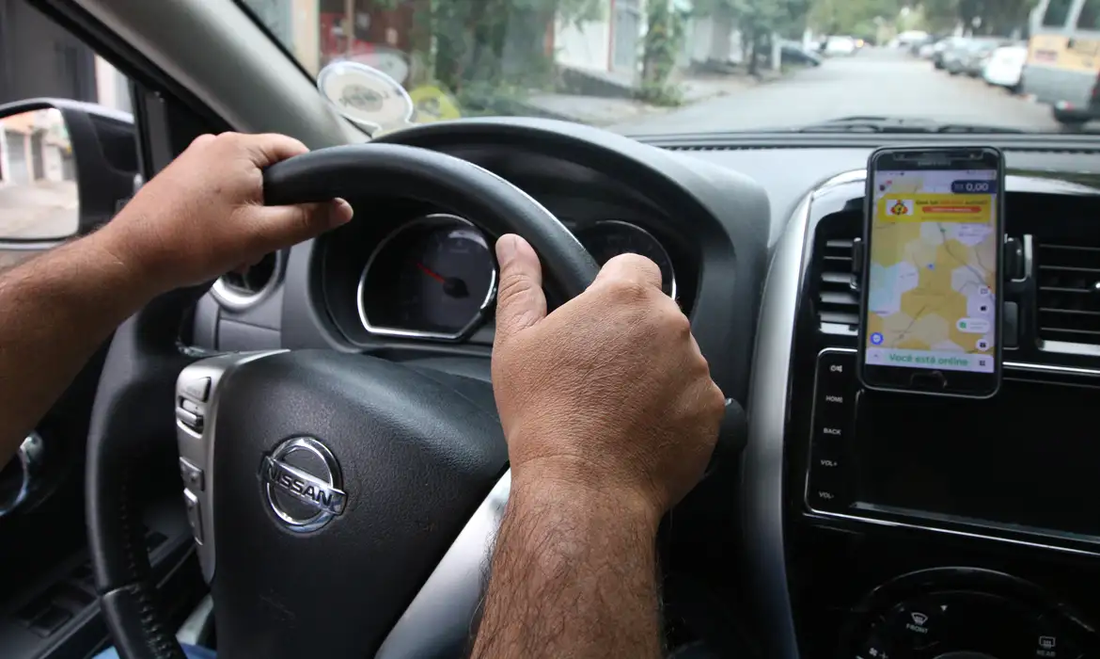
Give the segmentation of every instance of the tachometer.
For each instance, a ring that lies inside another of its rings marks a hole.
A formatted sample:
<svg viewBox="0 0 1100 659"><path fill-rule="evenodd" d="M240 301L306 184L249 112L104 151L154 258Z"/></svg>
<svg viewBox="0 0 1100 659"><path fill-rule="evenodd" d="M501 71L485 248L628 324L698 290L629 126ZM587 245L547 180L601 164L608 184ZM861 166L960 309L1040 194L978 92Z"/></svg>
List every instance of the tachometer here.
<svg viewBox="0 0 1100 659"><path fill-rule="evenodd" d="M497 273L495 263L484 235L465 219L449 214L434 214L413 221L400 227L383 240L369 258L359 282L358 293L359 316L367 330L377 335L454 340L466 335L482 318L496 293Z"/></svg>
<svg viewBox="0 0 1100 659"><path fill-rule="evenodd" d="M577 238L601 266L615 256L625 253L632 253L644 256L655 262L661 271L663 291L675 299L677 292L675 275L671 259L662 244L649 232L631 223L615 220L608 220L589 225L575 232Z"/></svg>

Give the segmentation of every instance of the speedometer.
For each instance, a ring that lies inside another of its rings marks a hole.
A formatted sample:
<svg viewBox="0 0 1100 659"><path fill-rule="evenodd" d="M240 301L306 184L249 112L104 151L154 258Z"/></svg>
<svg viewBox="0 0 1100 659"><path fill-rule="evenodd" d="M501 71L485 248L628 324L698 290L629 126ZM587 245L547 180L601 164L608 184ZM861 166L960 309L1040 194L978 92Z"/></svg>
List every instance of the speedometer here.
<svg viewBox="0 0 1100 659"><path fill-rule="evenodd" d="M484 235L466 219L446 214L433 214L403 225L382 241L368 260L359 282L358 301L359 314L365 328L376 335L452 340L463 338L480 320L496 294L497 270Z"/></svg>
<svg viewBox="0 0 1100 659"><path fill-rule="evenodd" d="M599 221L575 231L575 236L601 266L615 256L626 253L632 253L647 257L659 267L661 274L663 291L675 299L677 292L675 275L671 259L663 246L652 234L638 226L627 222L616 220Z"/></svg>

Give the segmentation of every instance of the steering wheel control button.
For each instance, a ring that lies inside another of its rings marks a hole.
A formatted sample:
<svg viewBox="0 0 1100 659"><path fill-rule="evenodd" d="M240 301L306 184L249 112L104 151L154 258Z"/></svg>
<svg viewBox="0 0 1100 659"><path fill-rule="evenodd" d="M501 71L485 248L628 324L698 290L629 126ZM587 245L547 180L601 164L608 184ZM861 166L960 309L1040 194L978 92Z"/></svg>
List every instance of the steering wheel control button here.
<svg viewBox="0 0 1100 659"><path fill-rule="evenodd" d="M192 492L201 492L205 489L204 474L202 470L184 458L179 458L180 471L185 487Z"/></svg>
<svg viewBox="0 0 1100 659"><path fill-rule="evenodd" d="M288 529L297 532L308 532L318 530L344 511L347 497L344 491L340 466L332 452L319 439L306 436L287 439L262 460L261 475L268 504L275 515Z"/></svg>
<svg viewBox="0 0 1100 659"><path fill-rule="evenodd" d="M207 402L211 384L211 378L207 377L200 378L196 378L183 382L179 385L178 392L181 396L185 396L197 402Z"/></svg>
<svg viewBox="0 0 1100 659"><path fill-rule="evenodd" d="M189 490L185 489L183 493L185 506L188 522L192 530L193 537L200 546L203 542L203 532L201 503L195 494Z"/></svg>
<svg viewBox="0 0 1100 659"><path fill-rule="evenodd" d="M203 409L199 404L187 398L181 397L178 402L180 408L200 417L203 415Z"/></svg>
<svg viewBox="0 0 1100 659"><path fill-rule="evenodd" d="M177 418L183 425L197 433L202 433L204 426L204 418L200 415L177 406L175 413Z"/></svg>

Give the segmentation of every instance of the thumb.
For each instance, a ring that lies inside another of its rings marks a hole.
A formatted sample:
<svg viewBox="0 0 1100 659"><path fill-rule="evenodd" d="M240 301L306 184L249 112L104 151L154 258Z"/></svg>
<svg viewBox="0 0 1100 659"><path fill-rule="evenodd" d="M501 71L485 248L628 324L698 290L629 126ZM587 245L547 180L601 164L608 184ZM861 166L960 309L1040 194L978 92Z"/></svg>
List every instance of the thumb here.
<svg viewBox="0 0 1100 659"><path fill-rule="evenodd" d="M546 300L542 287L542 276L540 263L537 255L529 243L518 235L506 234L498 239L495 247L500 268L500 279L498 289L496 319L496 341L500 342L537 323L546 316Z"/></svg>
<svg viewBox="0 0 1100 659"><path fill-rule="evenodd" d="M338 198L328 202L280 206L256 207L258 227L257 232L265 243L265 251L272 251L290 246L314 237L328 230L333 229L349 221L353 215L352 207L344 200Z"/></svg>

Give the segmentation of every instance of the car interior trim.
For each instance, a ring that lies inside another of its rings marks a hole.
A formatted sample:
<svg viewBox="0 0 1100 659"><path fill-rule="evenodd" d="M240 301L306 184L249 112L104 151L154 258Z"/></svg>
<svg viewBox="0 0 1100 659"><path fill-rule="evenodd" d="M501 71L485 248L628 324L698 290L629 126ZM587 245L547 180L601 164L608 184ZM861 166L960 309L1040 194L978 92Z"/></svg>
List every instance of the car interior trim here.
<svg viewBox="0 0 1100 659"><path fill-rule="evenodd" d="M235 311L242 311L253 307L268 298L282 283L286 267L286 255L284 250L279 250L275 253L275 263L272 274L264 286L254 293L245 293L228 284L223 277L216 279L211 288L211 295L225 308Z"/></svg>
<svg viewBox="0 0 1100 659"><path fill-rule="evenodd" d="M492 556L495 538L500 526L510 492L511 478L508 469L497 483L455 540L382 644L375 659L395 659L418 656L449 656L448 652L461 652L468 641L483 591L483 579ZM432 634L425 634L423 630L432 630Z"/></svg>
<svg viewBox="0 0 1100 659"><path fill-rule="evenodd" d="M788 585L784 537L784 455L785 421L795 334L795 320L806 247L806 235L813 195L812 191L797 206L775 250L762 296L749 393L749 435L742 462L742 496L744 511L744 539L748 556L747 574L760 606L758 612L765 634L765 655L784 659L795 659L799 656ZM851 173L832 178L821 187L845 182Z"/></svg>
<svg viewBox="0 0 1100 659"><path fill-rule="evenodd" d="M490 285L476 315L462 328L455 333L436 332L375 325L370 322L364 302L368 274L378 255L398 236L404 232L416 227L445 222L452 222L466 225L473 229L484 240L484 232L467 219L448 213L433 213L402 224L394 229L380 241L371 253L360 275L356 289L356 308L363 327L370 333L377 336L454 341L464 338L484 320L486 311L495 301L498 285L499 273L494 259L492 264Z"/></svg>
<svg viewBox="0 0 1100 659"><path fill-rule="evenodd" d="M313 82L233 0L206 0L200 3L181 0L74 0L85 10L180 84L236 130L246 132L276 132L294 135L312 148L366 141L368 137L341 118L330 103L317 92ZM193 34L208 34L207 47L195 48Z"/></svg>

